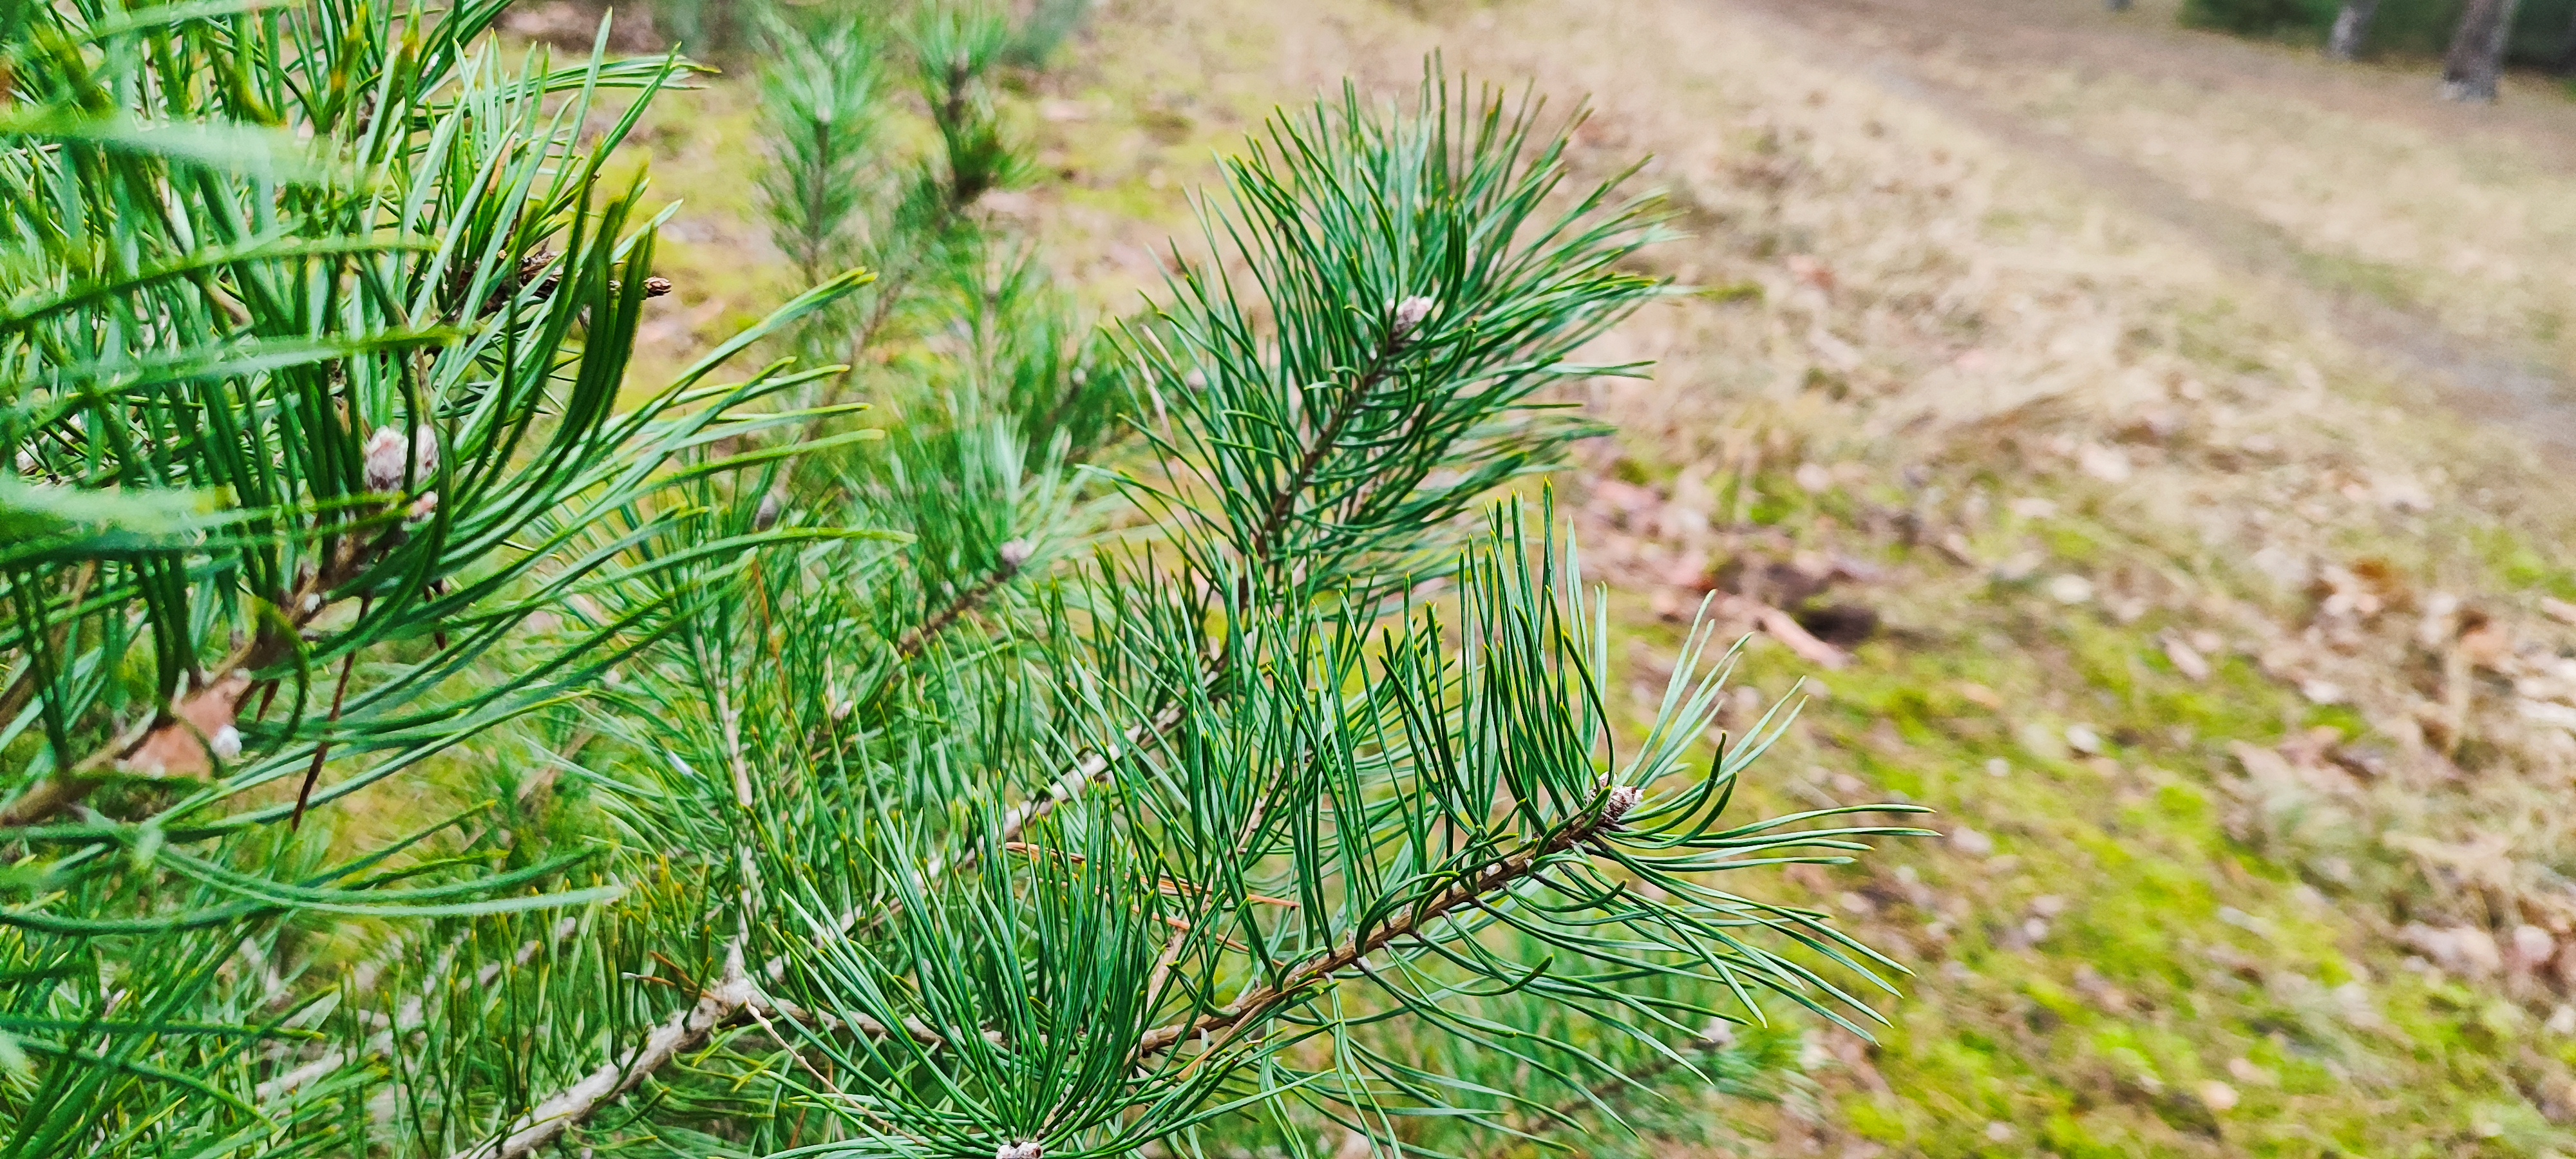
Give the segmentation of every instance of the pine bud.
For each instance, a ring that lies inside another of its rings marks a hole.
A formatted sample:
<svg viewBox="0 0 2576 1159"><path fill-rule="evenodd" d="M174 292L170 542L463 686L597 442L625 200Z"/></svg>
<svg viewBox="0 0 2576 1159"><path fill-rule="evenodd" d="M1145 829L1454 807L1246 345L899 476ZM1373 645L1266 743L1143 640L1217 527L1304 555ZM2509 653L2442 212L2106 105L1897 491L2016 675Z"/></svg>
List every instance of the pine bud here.
<svg viewBox="0 0 2576 1159"><path fill-rule="evenodd" d="M998 550L999 559L1005 568L1015 572L1026 564L1034 555L1034 547L1025 540L1015 539L1002 544Z"/></svg>
<svg viewBox="0 0 2576 1159"><path fill-rule="evenodd" d="M421 494L408 508L407 521L415 523L429 519L438 508L439 500L438 492L430 491Z"/></svg>
<svg viewBox="0 0 2576 1159"><path fill-rule="evenodd" d="M1042 1159L1042 1149L1036 1141L1023 1141L1004 1145L997 1149L996 1159Z"/></svg>
<svg viewBox="0 0 2576 1159"><path fill-rule="evenodd" d="M1403 299L1393 310L1391 337L1397 340L1403 340L1431 314L1436 304L1433 298L1418 295Z"/></svg>
<svg viewBox="0 0 2576 1159"><path fill-rule="evenodd" d="M1622 785L1611 789L1601 812L1600 829L1613 830L1621 827L1622 818L1642 802L1643 789L1632 785Z"/></svg>
<svg viewBox="0 0 2576 1159"><path fill-rule="evenodd" d="M390 490L399 484L403 476L403 438L400 432L389 426L378 427L364 447L364 473L369 490Z"/></svg>
<svg viewBox="0 0 2576 1159"><path fill-rule="evenodd" d="M389 491L398 488L405 478L402 432L393 426L380 426L370 437L364 447L364 473L367 488L374 491ZM412 450L412 466L414 479L425 479L435 472L438 462L437 444L431 431L424 427L415 432Z"/></svg>

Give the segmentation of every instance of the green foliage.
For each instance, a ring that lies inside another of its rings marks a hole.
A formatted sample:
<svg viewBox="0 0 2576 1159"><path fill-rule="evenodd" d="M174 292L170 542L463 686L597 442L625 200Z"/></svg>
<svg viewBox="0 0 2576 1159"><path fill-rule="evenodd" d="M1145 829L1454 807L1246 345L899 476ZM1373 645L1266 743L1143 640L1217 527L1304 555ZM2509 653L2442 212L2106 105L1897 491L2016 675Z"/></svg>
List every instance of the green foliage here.
<svg viewBox="0 0 2576 1159"><path fill-rule="evenodd" d="M1628 373L1634 368L1569 364L1568 355L1664 288L1618 265L1651 239L1651 205L1615 202L1607 184L1552 211L1548 201L1564 180L1563 139L1533 143L1536 107L1509 108L1496 94L1454 108L1447 88L1425 88L1420 117L1388 126L1366 115L1354 90L1298 119L1278 118L1248 155L1225 164L1230 205L1208 211L1210 243L1233 248L1286 335L1266 343L1248 302L1229 281L1190 270L1173 283L1174 309L1126 336L1157 411L1185 419L1153 437L1176 470L1159 498L1232 560L1203 557L1201 567L1325 591L1369 570L1391 578L1438 570L1418 553L1422 529L1447 523L1479 494L1552 462L1558 447L1596 431L1540 400L1542 388L1570 377ZM1201 516L1185 498L1209 496L1217 510Z"/></svg>
<svg viewBox="0 0 2576 1159"><path fill-rule="evenodd" d="M1000 8L982 4L926 3L873 12L779 10L764 22L763 121L771 158L761 180L772 236L810 281L852 263L880 272L875 287L801 330L797 344L809 358L864 363L861 352L910 321L935 326L948 317L939 299L944 285L980 276L993 242L971 210L985 193L1023 183L1030 172L1024 146L1005 126L994 89L1000 70L1016 62L1040 59L1080 16L1080 4L1043 3L1017 24ZM912 158L883 147L887 121L907 115L906 88L918 99L938 148Z"/></svg>
<svg viewBox="0 0 2576 1159"><path fill-rule="evenodd" d="M605 514L648 498L655 469L775 382L704 392L693 374L621 415L616 408L627 353L649 297L650 228L632 229L637 194L599 189L596 165L641 111L638 102L598 141L575 140L603 89L658 89L677 75L674 61L504 71L490 50L467 47L498 9L486 4L441 20L395 20L371 9L223 15L175 24L57 15L16 43L13 81L43 127L12 138L6 261L22 287L0 318L10 372L0 430L30 496L65 488L188 489L223 497L216 526L174 543L57 536L12 543L1 644L14 658L9 716L31 707L43 742L13 770L11 820L42 820L113 768L175 772L190 748L174 720L214 738L236 794L280 777L338 730L382 742L428 723L411 700L492 645L507 624L557 600L583 573L544 566ZM318 674L375 647L433 641L385 679L318 689ZM234 724L235 678L285 711ZM237 50L287 62L247 83L227 61ZM181 124L102 139L94 128ZM346 41L337 72L319 64ZM206 151L207 141L259 145Z"/></svg>
<svg viewBox="0 0 2576 1159"><path fill-rule="evenodd" d="M1011 67L1032 70L1045 67L1078 28L1092 6L1090 0L1036 0L1002 51L1001 62Z"/></svg>
<svg viewBox="0 0 2576 1159"><path fill-rule="evenodd" d="M861 247L860 220L867 208L868 178L881 121L877 47L869 42L856 17L837 15L814 18L811 30L774 16L764 43L770 62L760 73L765 136L779 153L761 175L775 239L810 284L854 263Z"/></svg>
<svg viewBox="0 0 2576 1159"><path fill-rule="evenodd" d="M594 585L631 578L620 552L696 518L668 489L771 457L721 458L704 450L795 418L751 409L796 381L773 368L743 384L704 383L725 357L851 289L838 278L657 391L623 396L625 358L657 283L637 191L606 188L599 163L684 67L676 60L505 63L483 34L502 7L486 2L435 15L329 2L305 7L11 6L5 65L14 102L0 132L0 258L14 292L0 311L0 437L15 469L5 488L0 798L10 860L0 879L0 964L11 1065L0 1080L9 1154L137 1153L314 1147L359 1092L354 1072L282 1105L257 1090L281 1046L329 1040L327 996L276 972L245 980L238 959L307 954L334 921L481 919L600 902L619 887L568 877L580 851L527 855L463 818L349 854L304 817L464 746L506 737L509 722L586 687L613 658L610 635L530 632Z"/></svg>
<svg viewBox="0 0 2576 1159"><path fill-rule="evenodd" d="M2334 18L2337 0L2184 0L2177 15L2184 25L2242 34L2271 35L2292 32L2306 33L2323 29ZM2392 1L2384 7L2395 7Z"/></svg>
<svg viewBox="0 0 2576 1159"><path fill-rule="evenodd" d="M2184 0L2178 15L2184 25L2252 35L2286 35L2322 38L2340 12L2341 0ZM2368 29L2364 50L2378 54L2436 56L2446 51L2463 15L2464 0L2380 0ZM2510 63L2544 67L2562 67L2576 44L2576 0L2520 0L2506 54Z"/></svg>
<svg viewBox="0 0 2576 1159"><path fill-rule="evenodd" d="M1723 872L1863 852L1898 805L1743 819L1729 806L1789 713L1710 746L1733 655L1693 631L1641 741L1614 743L1606 614L1549 509L1487 505L1593 429L1556 411L1548 387L1594 373L1572 354L1666 287L1622 267L1653 235L1653 206L1566 184L1567 124L1435 78L1404 112L1343 99L1270 125L1206 220L1241 264L1188 270L1114 341L1086 329L1041 269L967 210L1026 166L996 107L993 75L1036 35L984 9L926 9L889 56L848 24L773 22L783 59L849 62L854 75L770 78L776 221L816 274L853 257L885 264L883 282L836 274L660 391L626 392L622 364L653 286L636 192L600 189L597 164L639 115L598 95L667 87L679 63L503 66L483 33L495 7L397 19L335 0L318 8L126 16L50 7L14 46L7 261L33 286L0 316L22 481L8 490L12 781L0 896L0 1134L8 1153L218 1157L640 1155L1116 1156L1333 1123L1384 1144L1450 1148L1623 1115L1621 1093L1666 1070L1758 1094L1786 1036L1733 1028L1791 1008L1862 1031L1894 966L1807 911L1721 889ZM836 384L838 366L706 384L725 356L796 328L800 347L887 355L859 380L894 419L882 446L856 454L846 406L780 403ZM899 75L919 89L939 150L908 162L876 161L869 122ZM349 836L399 773L418 794L495 787L387 837ZM135 766L135 754L201 755L203 769Z"/></svg>

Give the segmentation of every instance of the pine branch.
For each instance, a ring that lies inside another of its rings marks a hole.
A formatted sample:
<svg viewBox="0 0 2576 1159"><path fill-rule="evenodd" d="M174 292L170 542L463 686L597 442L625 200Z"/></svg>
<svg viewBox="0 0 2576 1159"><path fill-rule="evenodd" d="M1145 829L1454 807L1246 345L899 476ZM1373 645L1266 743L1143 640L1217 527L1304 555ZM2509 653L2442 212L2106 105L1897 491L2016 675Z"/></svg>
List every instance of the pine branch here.
<svg viewBox="0 0 2576 1159"><path fill-rule="evenodd" d="M1149 723L1126 731L1123 747L1085 754L1073 767L1033 800L1006 810L996 840L1006 847L1024 837L1027 827L1082 796L1093 787L1106 781L1114 761L1140 745L1168 737L1185 715L1177 702ZM835 935L845 935L855 928L872 932L900 911L898 906L887 905L868 917L862 927L857 910L846 912L834 923ZM980 846L963 850L953 863L934 858L924 876L932 880L970 867L980 862Z"/></svg>
<svg viewBox="0 0 2576 1159"><path fill-rule="evenodd" d="M500 1141L456 1154L452 1159L526 1159L643 1083L651 1074L720 1031L781 1015L792 1021L882 1039L892 1034L884 1024L861 1016L838 1019L806 1011L764 995L744 974L737 944L720 982L702 993L697 1003L654 1026L634 1050L592 1072L518 1119ZM1415 935L1456 908L1477 903L1539 871L1547 859L1613 830L1642 799L1638 789L1614 788L1596 813L1502 860L1353 943L1293 970L1279 983L1258 988L1227 1008L1191 1021L1147 1031L1136 1050L1139 1063L1194 1036L1256 1025L1271 1013L1388 944ZM1001 841L1007 846L1016 842L1027 826L1076 798L1106 772L1117 753L1089 755L1042 799L1006 814ZM945 1039L927 1026L908 1022L905 1035L928 1047L942 1046ZM971 850L948 867L934 861L927 876L935 880L976 862ZM1176 726L1181 714L1176 709L1155 721L1156 736ZM764 973L777 974L787 964L783 955L764 964ZM867 923L872 929L895 911L882 909ZM836 924L844 934L855 922L855 910ZM1231 1032L1208 1052L1222 1051L1238 1035ZM1262 898L1270 904L1294 905L1281 899ZM1131 730L1130 743L1144 739Z"/></svg>
<svg viewBox="0 0 2576 1159"><path fill-rule="evenodd" d="M332 567L315 573L298 586L285 607L286 630L264 623L262 630L194 682L197 691L208 690L279 663L294 651L294 638L340 602L323 603L320 595L353 579L389 546L394 535L375 537L361 550L353 537L343 538L341 551ZM76 805L103 782L96 774L132 757L159 736L194 727L166 705L67 770L59 771L29 787L0 811L0 830L41 824ZM197 740L212 741L211 730L199 730L209 734Z"/></svg>
<svg viewBox="0 0 2576 1159"><path fill-rule="evenodd" d="M1343 431L1365 406L1372 391L1392 372L1396 358L1407 345L1408 335L1423 315L1413 312L1419 299L1410 299L1398 306L1387 336L1354 386L1346 392L1311 446L1306 449L1271 504L1253 539L1250 552L1257 563L1268 563L1294 511L1296 500L1335 447Z"/></svg>
<svg viewBox="0 0 2576 1159"><path fill-rule="evenodd" d="M1270 1013L1299 998L1307 988L1327 980L1397 940L1413 936L1455 908L1477 902L1532 875L1550 858L1617 828L1621 819L1641 801L1641 791L1628 785L1612 789L1597 813L1503 859L1480 873L1413 907L1403 920L1389 922L1363 937L1294 969L1278 982L1254 989L1229 1006L1189 1021L1148 1030L1135 1052L1139 1063L1188 1039L1223 1029L1229 1033L1206 1051L1209 1056L1224 1050L1245 1028L1257 1025Z"/></svg>
<svg viewBox="0 0 2576 1159"><path fill-rule="evenodd" d="M453 1154L452 1159L527 1159L629 1093L663 1067L722 1032L782 1017L792 1023L848 1032L879 1040L894 1036L885 1024L861 1015L836 1016L808 1010L765 994L744 970L738 941L729 948L726 966L717 983L700 993L697 1002L652 1027L631 1052L594 1070L517 1119L501 1139ZM913 1019L905 1023L903 1035L929 1048L944 1046L944 1037ZM762 973L775 976L788 964L783 954L764 963Z"/></svg>
<svg viewBox="0 0 2576 1159"><path fill-rule="evenodd" d="M766 1004L800 1023L829 1025L828 1020L780 1005L746 981L740 989L721 984L703 993L694 1007L677 1012L651 1029L637 1047L541 1102L538 1109L521 1118L502 1142L456 1154L452 1159L523 1159L571 1127L586 1121L655 1071L721 1029L752 1019L755 1005ZM1028 826L1077 798L1105 776L1122 751L1087 754L1040 798L1006 812L997 841L1005 845L1018 841ZM831 926L831 936L847 936L854 930L873 931L899 911L888 905L862 919L860 910L845 911ZM1129 730L1126 743L1131 747L1170 733L1183 716L1177 705L1148 725ZM968 849L953 862L932 861L924 877L936 881L978 863L978 849ZM875 1039L887 1037L887 1028L871 1019L853 1018L847 1029ZM907 1025L906 1034L927 1046L938 1046L943 1039L926 1026ZM773 977L788 964L783 954L763 964L762 974ZM726 979L739 971L738 948Z"/></svg>
<svg viewBox="0 0 2576 1159"><path fill-rule="evenodd" d="M730 948L722 977L689 1008L653 1028L633 1052L596 1070L520 1117L500 1139L455 1154L452 1159L527 1159L619 1097L634 1089L669 1061L694 1048L744 1013L760 996L744 971L738 942Z"/></svg>
<svg viewBox="0 0 2576 1159"><path fill-rule="evenodd" d="M961 592L924 623L906 631L896 644L897 655L905 659L912 659L931 641L960 619L981 605L1019 574L1028 557L1028 547L1015 541L1002 547L1000 565L972 586Z"/></svg>
<svg viewBox="0 0 2576 1159"><path fill-rule="evenodd" d="M851 373L861 364L862 356L892 317L903 296L907 291L920 260L918 254L910 254L881 280L877 295L861 324L850 336L844 361L852 368ZM947 212L943 210L939 221L945 222Z"/></svg>
<svg viewBox="0 0 2576 1159"><path fill-rule="evenodd" d="M1639 756L1600 781L1607 717L1593 684L1607 631L1564 600L1580 577L1511 535L1463 566L1461 633L1421 628L1379 595L1445 541L1466 505L1550 459L1567 435L1535 414L1544 384L1588 373L1570 353L1654 290L1610 268L1640 235L1632 212L1540 222L1563 141L1524 155L1526 120L1487 104L1456 120L1426 86L1423 116L1384 132L1354 97L1234 174L1265 302L1250 316L1200 281L1142 340L1174 339L1142 381L1191 388L1154 448L1172 490L1129 493L1193 527L1140 575L1070 570L1062 603L1014 596L1082 494L1055 448L1083 445L1102 414L1048 437L1081 400L1048 392L1067 365L1058 329L1035 340L969 257L984 235L970 222L886 239L891 281L860 323L860 342L916 305L998 322L968 327L966 355L932 342L918 425L878 477L859 466L852 524L913 532L915 553L813 551L778 569L743 561L738 536L776 526L792 491L713 487L706 520L666 545L633 527L597 533L647 563L579 590L578 617L634 644L586 722L625 746L581 770L601 811L610 880L656 882L545 967L504 974L518 939L468 917L434 995L257 1087L282 1112L401 1105L457 1159L521 1159L723 1122L724 1146L750 1156L838 1147L963 1155L1135 1151L1257 1102L1246 1069L1296 1038L1359 1024L1330 1005L1331 988L1373 981L1468 1053L1388 1083L1431 1104L1475 1082L1484 1025L1433 1009L1465 983L1652 1017L1714 998L1630 984L1649 975L1736 991L1738 955L1762 986L1846 996L1798 962L1736 940L1727 927L1760 924L1852 966L1812 923L1785 932L1762 912L1682 880L1768 841L1756 827L1708 835L1740 760L1645 811L1640 785L1669 785L1718 700L1713 680L1678 677ZM930 53L949 77L940 119L958 190L983 144L946 53ZM1511 928L1602 968L1552 973L1486 935ZM547 1085L492 1108L473 1077L525 1062ZM503 300L554 302L622 270L568 267L562 293L523 274ZM960 624L1034 642L1021 648L943 645ZM1419 993L1369 971L1387 955L1428 979ZM901 221L914 231L965 200L924 198ZM977 278L961 303L928 280L953 267ZM404 1053L400 1088L376 1082L377 1053ZM1650 902L1623 893L1624 872L1669 888ZM793 410L754 430L791 432L818 412ZM440 301L491 301L479 275ZM389 590L359 574L329 591ZM732 935L714 968L708 926ZM1341 1098L1378 1080L1345 1071ZM505 1054L551 1033L531 1061ZM1584 1049L1542 1026L1548 1049Z"/></svg>

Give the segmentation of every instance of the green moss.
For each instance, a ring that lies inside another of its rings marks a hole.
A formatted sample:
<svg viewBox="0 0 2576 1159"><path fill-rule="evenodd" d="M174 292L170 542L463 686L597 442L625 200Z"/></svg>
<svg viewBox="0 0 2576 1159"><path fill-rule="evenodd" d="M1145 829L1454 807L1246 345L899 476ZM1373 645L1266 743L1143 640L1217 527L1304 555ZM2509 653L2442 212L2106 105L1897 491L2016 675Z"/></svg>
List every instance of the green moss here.
<svg viewBox="0 0 2576 1159"><path fill-rule="evenodd" d="M2461 529L2459 533L2474 546L2476 553L2490 569L2498 582L2509 587L2542 591L2562 599L2576 599L2576 568L2543 552L2542 546L2500 524Z"/></svg>
<svg viewBox="0 0 2576 1159"><path fill-rule="evenodd" d="M1835 1112L1854 1135L1926 1155L2028 1154L2038 1145L2060 1155L2246 1155L2421 1154L2422 1131L2391 1116L2386 1091L2404 1086L2408 1105L2471 1107L2528 1029L2517 1008L2443 1007L2431 996L2469 993L2354 961L2350 947L2370 945L2357 916L2317 902L2289 866L2261 857L2228 834L2230 743L2278 744L2291 729L2325 724L2359 737L2364 723L2347 709L2309 705L2237 656L2214 657L2211 678L2197 684L2174 670L2155 640L2170 624L2153 616L2124 626L2080 608L2017 629L2015 648L1863 649L1859 666L1830 676L1831 697L1807 713L1811 745L1783 747L1748 806L1765 808L1781 767L1816 760L1937 810L1931 828L1976 827L1996 840L1998 858L1978 863L1939 845L1898 845L1841 872L1845 879L1883 877L1904 863L1932 893L1965 901L1964 914L1948 914L1947 969L1924 968L1874 1061L1896 1098L1853 1094ZM2359 981L2387 1028L2362 1036L2343 1023L2329 991ZM1743 674L1762 688L1783 689L1800 669L1775 649L1755 648ZM2080 719L2111 739L2107 764L2063 752L2064 727ZM2024 928L2041 896L2061 898L2064 910L2035 941ZM2201 1101L2200 1085L2227 1082L2241 1102L2223 1114ZM1980 614L2000 628L2027 605L2005 601ZM2002 710L1987 709L1962 690L1973 683L2000 694ZM1920 930L1940 904L1879 927ZM2506 1106L2490 1116L2519 1133L2531 1125ZM2250 1083L2229 1070L2237 1058L2270 1078ZM2009 1142L1988 1138L1987 1122L2011 1124ZM1975 625L1950 626L1961 639L1977 638ZM2463 1147L2489 1146L2462 1127Z"/></svg>
<svg viewBox="0 0 2576 1159"><path fill-rule="evenodd" d="M2293 255L2303 275L2317 284L2357 294L2394 307L2410 309L2421 308L2420 280L2399 267L2349 256L2295 249Z"/></svg>

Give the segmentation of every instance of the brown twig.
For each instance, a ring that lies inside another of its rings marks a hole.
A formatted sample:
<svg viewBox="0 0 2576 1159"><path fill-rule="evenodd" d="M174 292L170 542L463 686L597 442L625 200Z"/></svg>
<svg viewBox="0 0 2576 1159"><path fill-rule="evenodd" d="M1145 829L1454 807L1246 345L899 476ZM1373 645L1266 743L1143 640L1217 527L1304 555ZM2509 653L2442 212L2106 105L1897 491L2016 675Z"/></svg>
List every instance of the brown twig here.
<svg viewBox="0 0 2576 1159"><path fill-rule="evenodd" d="M998 590L1019 574L1026 557L1012 558L1012 545L1005 545L1004 554L998 567L975 585L961 592L947 605L922 624L908 630L897 640L896 651L903 659L912 659L932 639L989 599Z"/></svg>
<svg viewBox="0 0 2576 1159"><path fill-rule="evenodd" d="M1803 660L1829 670L1840 670L1849 663L1849 654L1842 649L1817 638L1785 611L1742 596L1720 593L1718 611L1753 621L1762 631L1780 642Z"/></svg>
<svg viewBox="0 0 2576 1159"><path fill-rule="evenodd" d="M1268 1013L1297 998L1307 988L1352 967L1369 954L1415 933L1455 908L1480 899L1532 874L1546 857L1572 848L1615 826L1639 801L1635 789L1613 789L1610 798L1595 815L1491 865L1485 870L1412 908L1405 918L1379 927L1366 936L1291 970L1279 983L1255 988L1229 1006L1184 1022L1147 1031L1135 1053L1139 1063L1188 1039L1223 1029L1227 1035L1209 1048L1208 1055L1221 1051L1247 1027L1257 1024Z"/></svg>
<svg viewBox="0 0 2576 1159"><path fill-rule="evenodd" d="M331 745L330 732L341 718L344 701L353 673L357 656L354 650L344 660L336 685L322 737L317 740L313 756L299 790L290 822L290 832L299 831L301 819L306 811L311 793L324 767ZM362 597L359 616L363 621L370 601Z"/></svg>
<svg viewBox="0 0 2576 1159"><path fill-rule="evenodd" d="M1392 370L1394 357L1407 345L1404 330L1393 330L1358 381L1346 392L1314 442L1301 457L1287 481L1274 498L1255 537L1252 554L1258 562L1268 562L1294 510L1296 497L1319 469L1349 423L1357 416L1372 389Z"/></svg>
<svg viewBox="0 0 2576 1159"><path fill-rule="evenodd" d="M699 1045L723 1026L737 1018L756 1000L758 992L744 972L738 943L730 949L723 977L699 997L698 1003L653 1028L638 1047L626 1057L599 1068L518 1118L499 1140L460 1152L453 1159L526 1159L552 1143L571 1127L584 1121L600 1107L630 1091L673 1058Z"/></svg>
<svg viewBox="0 0 2576 1159"><path fill-rule="evenodd" d="M722 976L691 1006L655 1025L635 1050L596 1069L515 1120L501 1139L456 1153L451 1159L528 1159L644 1081L662 1067L724 1029L755 1024L766 1027L769 1016L784 1017L796 1023L843 1029L873 1038L889 1038L894 1032L882 1023L862 1016L842 1020L764 995L744 969L739 942L730 947ZM902 1033L927 1047L943 1046L946 1040L924 1024L907 1019ZM784 959L773 959L766 969L779 966Z"/></svg>
<svg viewBox="0 0 2576 1159"><path fill-rule="evenodd" d="M284 630L268 624L205 675L198 687L211 689L238 674L248 674L281 661L292 651L294 638L327 608L320 594L353 579L373 559L372 544L364 550L352 539L344 538L329 563L298 585L286 602ZM0 810L0 829L29 826L42 822L78 803L99 784L99 773L132 755L162 728L181 727L166 709L140 719L105 746L68 768L35 783Z"/></svg>

